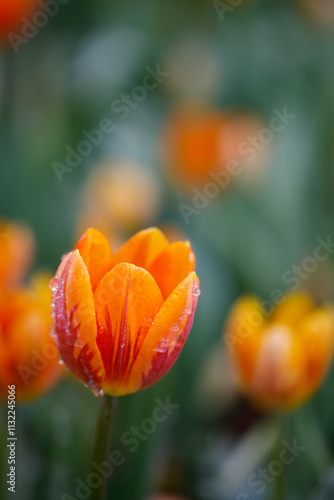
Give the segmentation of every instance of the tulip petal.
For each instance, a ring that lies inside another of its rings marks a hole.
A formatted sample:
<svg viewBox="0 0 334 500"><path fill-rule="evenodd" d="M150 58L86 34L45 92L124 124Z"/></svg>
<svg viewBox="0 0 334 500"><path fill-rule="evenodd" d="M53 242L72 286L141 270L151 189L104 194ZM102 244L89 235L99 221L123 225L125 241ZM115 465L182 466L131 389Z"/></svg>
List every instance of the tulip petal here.
<svg viewBox="0 0 334 500"><path fill-rule="evenodd" d="M102 280L96 290L94 297L98 329L97 342L105 368L105 377L103 388L107 394L122 395L133 391L128 386L128 370L135 362L140 352L153 320L163 303L162 295L152 276L147 271L132 264L120 263L115 266Z"/></svg>
<svg viewBox="0 0 334 500"><path fill-rule="evenodd" d="M95 290L98 284L106 273L112 268L112 252L109 243L102 233L94 229L88 229L84 234L76 245L75 250L78 249L89 273L93 291Z"/></svg>
<svg viewBox="0 0 334 500"><path fill-rule="evenodd" d="M308 384L312 389L316 387L325 375L332 360L334 347L334 311L332 306L328 306L321 309L314 310L306 316L299 326L298 331L298 335L299 341L303 347L304 354L306 362L307 375L307 380Z"/></svg>
<svg viewBox="0 0 334 500"><path fill-rule="evenodd" d="M290 293L286 296L285 300L277 305L273 313L271 318L274 322L288 325L292 327L297 326L300 321L310 312L314 309L315 305L310 295L305 291L301 290L297 292Z"/></svg>
<svg viewBox="0 0 334 500"><path fill-rule="evenodd" d="M150 272L161 290L164 300L168 297L176 287L182 281L195 269L195 265L196 259L189 242L176 242L168 245L158 256L151 265Z"/></svg>
<svg viewBox="0 0 334 500"><path fill-rule="evenodd" d="M149 270L151 264L155 259L166 247L168 243L162 232L156 228L152 228L139 232L134 236L118 251L114 257L114 265L123 262L127 262L143 268Z"/></svg>
<svg viewBox="0 0 334 500"><path fill-rule="evenodd" d="M253 375L255 369L257 356L259 351L262 333L265 325L264 311L261 302L254 296L249 295L242 298L237 301L230 312L224 331L224 341L232 360L235 364L235 374L239 380L238 383L243 386L248 384Z"/></svg>
<svg viewBox="0 0 334 500"><path fill-rule="evenodd" d="M50 283L53 294L53 313L54 321L53 330L62 359L73 372L93 389L99 392L101 379L104 371L100 354L96 344L97 327L92 289L89 274L79 251L75 250L67 255L63 260L54 279Z"/></svg>
<svg viewBox="0 0 334 500"><path fill-rule="evenodd" d="M251 392L254 391L253 398L268 408L272 409L292 406L303 399L305 385L303 384L305 371L305 360L302 346L292 330L287 325L275 325L268 328L263 337L258 355L254 377L250 388Z"/></svg>
<svg viewBox="0 0 334 500"><path fill-rule="evenodd" d="M132 391L140 390L150 386L159 380L169 371L176 361L185 343L193 323L194 315L197 304L199 293L199 281L197 275L193 272L184 280L180 283L164 303L155 317L152 325L142 344L140 352L134 364L130 367L129 378L129 386L133 388Z"/></svg>

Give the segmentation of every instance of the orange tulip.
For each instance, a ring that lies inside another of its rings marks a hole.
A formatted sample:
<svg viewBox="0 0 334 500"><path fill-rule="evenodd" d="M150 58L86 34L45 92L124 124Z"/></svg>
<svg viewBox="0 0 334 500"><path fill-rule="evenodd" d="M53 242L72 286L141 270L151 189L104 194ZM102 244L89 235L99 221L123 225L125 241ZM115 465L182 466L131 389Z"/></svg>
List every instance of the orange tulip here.
<svg viewBox="0 0 334 500"><path fill-rule="evenodd" d="M62 260L55 277L50 284L53 291L53 331L61 357L70 370L99 396L105 394L119 396L139 391L154 384L169 371L177 359L191 329L199 293L199 281L194 271L195 257L188 242L169 243L158 229L150 229L137 233L114 256L105 237L98 230L90 229L82 237L73 251Z"/></svg>
<svg viewBox="0 0 334 500"><path fill-rule="evenodd" d="M37 0L1 0L0 5L0 36L6 37L10 32L16 31L23 24L23 18L31 15L34 10L38 4Z"/></svg>
<svg viewBox="0 0 334 500"><path fill-rule="evenodd" d="M209 110L198 107L185 106L177 109L169 118L163 138L163 160L171 174L183 184L190 186L205 183L211 170L215 171L220 170L224 166L222 162L220 153L221 143L221 136L223 132L225 121L225 117L222 112L214 110Z"/></svg>
<svg viewBox="0 0 334 500"><path fill-rule="evenodd" d="M58 352L54 340L50 337L51 315L51 295L48 286L49 279L41 276L34 278L36 288L26 289L19 289L8 291L0 291L0 397L6 400L8 392L8 386L15 385L16 400L20 402L34 399L42 395L56 383L62 371L58 361Z"/></svg>
<svg viewBox="0 0 334 500"><path fill-rule="evenodd" d="M285 300L278 305L267 318L261 302L255 297L245 297L238 300L229 313L224 335L239 387L246 395L258 405L268 410L283 410L299 406L313 394L323 381L332 360L334 345L334 309L330 304L318 309L306 292L288 294Z"/></svg>
<svg viewBox="0 0 334 500"><path fill-rule="evenodd" d="M209 175L228 170L229 162L239 162L242 172L246 174L253 173L262 169L268 153L258 152L255 159L249 160L249 147L247 152L247 142L252 135L256 137L262 127L262 123L257 117L247 113L232 111L224 111L189 105L177 108L168 120L163 137L163 161L170 174L185 187L201 186L213 179Z"/></svg>
<svg viewBox="0 0 334 500"><path fill-rule="evenodd" d="M0 288L3 287L7 288L18 284L25 275L31 263L33 254L34 243L32 234L30 230L24 226L10 223L0 219Z"/></svg>

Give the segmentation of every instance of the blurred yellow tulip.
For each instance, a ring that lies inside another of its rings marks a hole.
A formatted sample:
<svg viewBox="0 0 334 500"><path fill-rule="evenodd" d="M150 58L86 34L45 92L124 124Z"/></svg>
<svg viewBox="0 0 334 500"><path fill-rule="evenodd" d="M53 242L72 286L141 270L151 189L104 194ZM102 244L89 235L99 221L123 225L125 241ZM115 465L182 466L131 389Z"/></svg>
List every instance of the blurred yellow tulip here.
<svg viewBox="0 0 334 500"><path fill-rule="evenodd" d="M136 231L154 220L160 207L160 190L156 179L150 170L134 163L128 162L106 162L93 170L86 183L82 197L77 230L78 237L90 227L94 227L106 235L113 248L118 248L123 243L118 234Z"/></svg>
<svg viewBox="0 0 334 500"><path fill-rule="evenodd" d="M247 296L239 299L231 309L226 323L224 336L236 380L242 392L258 406L270 411L280 411L299 406L309 398L321 384L332 361L334 345L334 309L332 304L317 308L308 293L302 292L288 294L276 307L270 315L266 315L263 305L257 297Z"/></svg>

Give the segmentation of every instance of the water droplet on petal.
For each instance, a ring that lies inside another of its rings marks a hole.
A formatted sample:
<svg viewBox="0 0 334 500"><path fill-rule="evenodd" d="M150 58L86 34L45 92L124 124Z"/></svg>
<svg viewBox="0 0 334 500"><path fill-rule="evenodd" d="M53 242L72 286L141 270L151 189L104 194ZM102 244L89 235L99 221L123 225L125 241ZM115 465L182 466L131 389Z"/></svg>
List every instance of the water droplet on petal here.
<svg viewBox="0 0 334 500"><path fill-rule="evenodd" d="M165 341L160 341L158 345L156 351L157 352L163 353L167 351L168 347Z"/></svg>
<svg viewBox="0 0 334 500"><path fill-rule="evenodd" d="M49 286L52 291L55 292L57 290L58 284L58 280L54 277L50 282Z"/></svg>
<svg viewBox="0 0 334 500"><path fill-rule="evenodd" d="M101 388L97 388L93 389L93 392L96 397L100 398L104 396L104 394L105 394L103 389Z"/></svg>
<svg viewBox="0 0 334 500"><path fill-rule="evenodd" d="M194 296L198 297L201 293L200 289L197 287L195 287L193 292Z"/></svg>

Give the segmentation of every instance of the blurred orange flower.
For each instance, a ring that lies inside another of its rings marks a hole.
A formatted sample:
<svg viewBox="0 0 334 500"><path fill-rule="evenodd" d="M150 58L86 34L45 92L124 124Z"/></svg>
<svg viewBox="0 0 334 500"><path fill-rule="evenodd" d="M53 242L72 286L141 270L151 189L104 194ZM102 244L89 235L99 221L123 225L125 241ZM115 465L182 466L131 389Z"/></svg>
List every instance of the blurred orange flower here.
<svg viewBox="0 0 334 500"><path fill-rule="evenodd" d="M82 207L79 217L77 232L80 235L90 227L94 227L102 232L113 243L117 243L117 232L130 232L140 229L156 217L160 204L160 190L157 182L150 170L134 163L125 162L111 163L106 162L93 170L86 184L82 198Z"/></svg>
<svg viewBox="0 0 334 500"><path fill-rule="evenodd" d="M9 385L15 385L16 400L20 402L34 399L42 395L56 383L62 371L56 346L50 335L51 319L51 294L48 287L49 275L35 275L33 288L28 289L22 288L9 291L0 291L0 397L6 399Z"/></svg>
<svg viewBox="0 0 334 500"><path fill-rule="evenodd" d="M261 122L257 117L243 112L229 111L224 111L197 106L179 106L171 115L168 120L162 138L162 161L176 182L178 181L186 187L192 187L203 184L210 180L210 174L219 172L226 169L229 162L239 161L241 166L253 171L263 164L263 154L256 154L256 161L249 162L246 157L247 150L242 148L243 144L251 135L256 136L261 128Z"/></svg>
<svg viewBox="0 0 334 500"><path fill-rule="evenodd" d="M211 170L216 171L224 167L223 166L220 150L221 146L221 137L225 121L225 116L222 112L215 110L209 110L201 107L189 106L181 106L174 111L167 121L166 128L163 137L163 160L172 175L186 185L195 185L203 183L208 179L208 175Z"/></svg>
<svg viewBox="0 0 334 500"><path fill-rule="evenodd" d="M90 229L82 237L73 251L64 258L50 284L53 291L53 332L62 358L69 369L100 397L105 393L118 396L139 391L154 384L169 371L177 359L191 329L199 293L199 282L195 271L195 257L188 242L169 243L158 229L150 229L137 233L114 256L105 237L98 230Z"/></svg>
<svg viewBox="0 0 334 500"><path fill-rule="evenodd" d="M11 32L17 30L23 23L23 18L30 15L34 10L38 4L37 0L2 0L0 3L0 36L5 37Z"/></svg>
<svg viewBox="0 0 334 500"><path fill-rule="evenodd" d="M25 226L12 223L0 219L0 288L3 287L7 288L17 285L24 277L31 263L34 251L34 240L31 231Z"/></svg>
<svg viewBox="0 0 334 500"><path fill-rule="evenodd" d="M330 304L318 309L306 292L290 293L284 301L280 303L267 318L262 305L258 298L250 296L239 299L229 312L224 337L237 379L238 384L243 392L258 405L268 410L284 410L299 406L313 394L322 382L332 361L334 344L334 309Z"/></svg>

